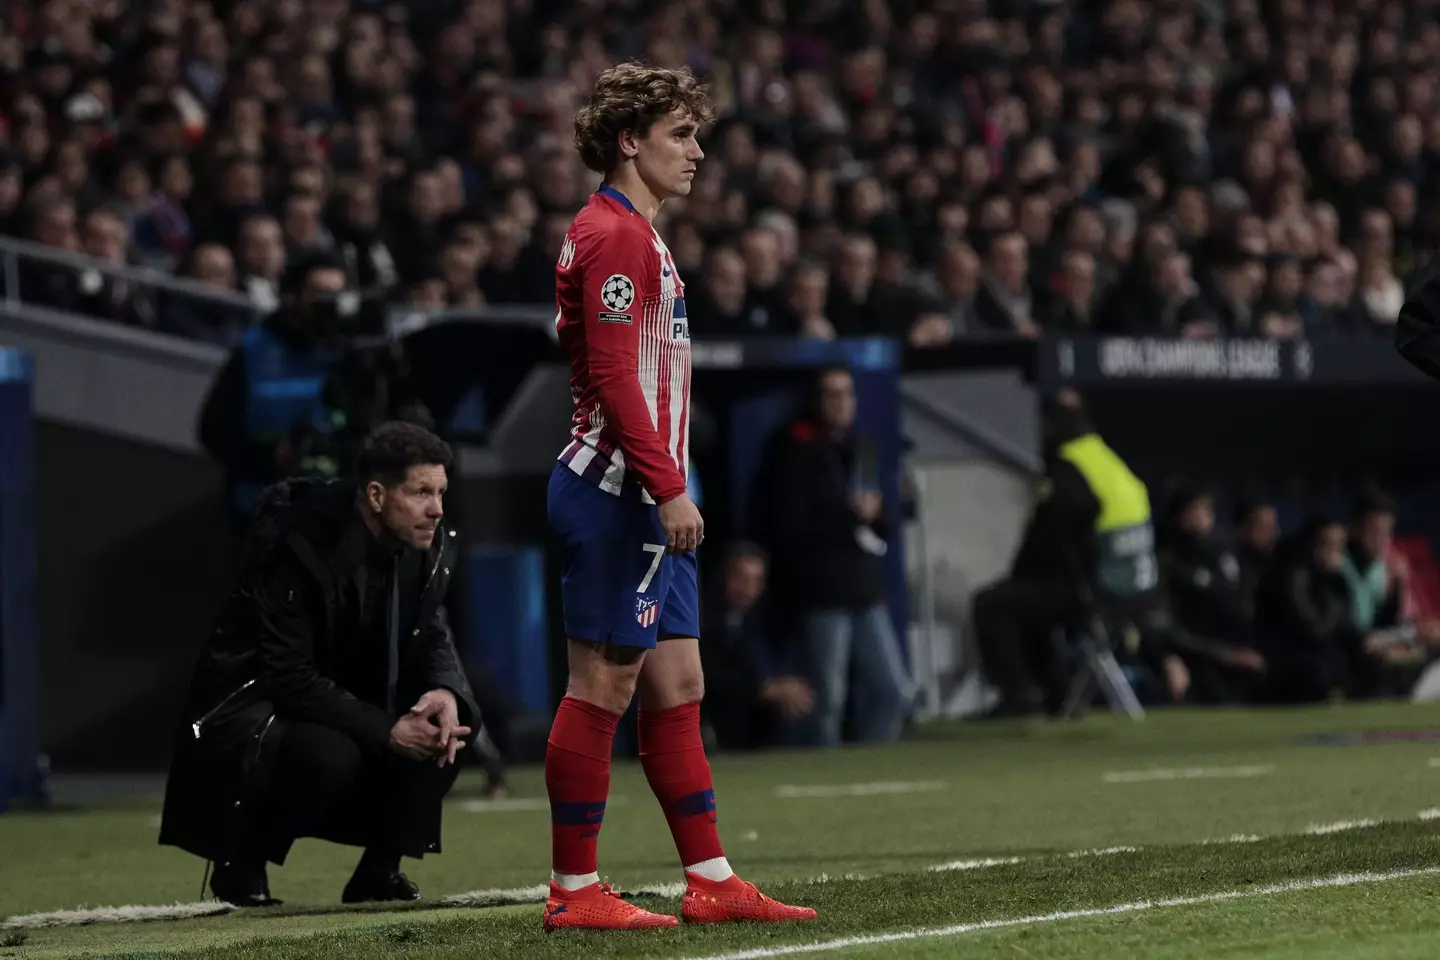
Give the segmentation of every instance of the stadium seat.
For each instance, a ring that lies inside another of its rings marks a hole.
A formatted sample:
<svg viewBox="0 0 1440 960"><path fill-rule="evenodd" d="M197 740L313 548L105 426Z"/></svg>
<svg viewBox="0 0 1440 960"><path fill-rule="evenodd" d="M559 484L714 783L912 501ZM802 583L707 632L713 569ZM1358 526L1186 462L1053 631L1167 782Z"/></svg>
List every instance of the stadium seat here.
<svg viewBox="0 0 1440 960"><path fill-rule="evenodd" d="M1407 600L1417 618L1423 620L1440 619L1440 569L1429 541L1423 535L1396 539L1394 548L1408 563L1412 572Z"/></svg>

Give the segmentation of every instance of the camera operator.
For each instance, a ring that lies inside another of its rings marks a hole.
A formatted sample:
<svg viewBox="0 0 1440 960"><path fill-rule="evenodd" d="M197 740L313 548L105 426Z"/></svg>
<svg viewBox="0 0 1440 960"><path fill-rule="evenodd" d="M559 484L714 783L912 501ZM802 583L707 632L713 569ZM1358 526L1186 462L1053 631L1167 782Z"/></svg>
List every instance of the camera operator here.
<svg viewBox="0 0 1440 960"><path fill-rule="evenodd" d="M418 889L399 871L400 859L440 852L441 801L455 781L457 754L479 724L480 715L440 610L457 560L457 536L441 522L452 452L442 440L415 424L385 423L367 438L360 457L358 483L310 478L288 480L265 490L249 540L246 562L193 674L168 783L160 841L216 862L210 890L221 900L241 906L271 906L266 861L282 865L295 838L314 837L366 849L342 895L344 903L419 899Z"/></svg>
<svg viewBox="0 0 1440 960"><path fill-rule="evenodd" d="M1000 689L1002 698L990 715L1001 716L1059 712L1072 677L1071 652L1060 628L1073 627L1098 614L1123 623L1141 638L1135 652L1173 700L1183 699L1190 680L1183 662L1170 649L1169 612L1160 589L1147 488L1097 433L1078 394L1065 389L1046 402L1041 415L1046 469L1009 575L983 589L974 597L972 617L988 680Z"/></svg>
<svg viewBox="0 0 1440 960"><path fill-rule="evenodd" d="M344 263L332 254L308 254L287 268L282 285L281 306L262 323L247 330L240 345L234 349L204 403L199 422L199 443L225 468L232 521L241 531L250 522L263 490L270 484L302 472L302 451L307 436L326 435L334 431L335 419L324 395L330 372L342 355L336 345L335 310L324 308L348 286Z"/></svg>

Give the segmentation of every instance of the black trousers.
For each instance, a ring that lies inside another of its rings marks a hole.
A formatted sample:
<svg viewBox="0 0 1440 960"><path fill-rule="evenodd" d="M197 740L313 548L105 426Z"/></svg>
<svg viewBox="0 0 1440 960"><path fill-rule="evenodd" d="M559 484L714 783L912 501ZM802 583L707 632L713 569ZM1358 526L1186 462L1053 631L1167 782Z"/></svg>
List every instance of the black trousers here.
<svg viewBox="0 0 1440 960"><path fill-rule="evenodd" d="M1284 704L1323 702L1338 691L1350 699L1366 699L1388 692L1386 671L1382 662L1364 653L1335 645L1310 648L1285 648L1270 651L1266 699L1272 702Z"/></svg>
<svg viewBox="0 0 1440 960"><path fill-rule="evenodd" d="M310 723L286 722L273 755L265 764L260 787L241 845L255 858L283 864L295 839L309 837L416 858L439 851L442 805L458 774L458 766L406 760L394 754L379 756L364 753L350 737L335 729Z"/></svg>
<svg viewBox="0 0 1440 960"><path fill-rule="evenodd" d="M973 600L972 616L986 676L1001 692L1005 706L1030 710L1042 705L1056 709L1064 700L1071 674L1065 643L1055 637L1055 628L1071 621L1078 611L1074 597L1062 584L1005 579L980 591Z"/></svg>
<svg viewBox="0 0 1440 960"><path fill-rule="evenodd" d="M1187 698L1190 702L1208 705L1228 705L1248 703L1257 698L1267 680L1264 674L1228 665L1207 654L1189 650L1182 650L1178 653L1189 671L1191 682Z"/></svg>

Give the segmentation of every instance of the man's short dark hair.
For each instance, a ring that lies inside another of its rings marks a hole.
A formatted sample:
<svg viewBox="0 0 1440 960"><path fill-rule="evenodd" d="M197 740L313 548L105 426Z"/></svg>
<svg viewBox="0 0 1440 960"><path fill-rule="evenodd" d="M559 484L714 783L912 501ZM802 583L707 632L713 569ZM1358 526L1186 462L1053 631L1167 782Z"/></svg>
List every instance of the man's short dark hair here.
<svg viewBox="0 0 1440 960"><path fill-rule="evenodd" d="M769 558L768 554L763 547L751 541L742 540L731 544L725 553L726 567L738 561L749 560L757 560L768 566Z"/></svg>
<svg viewBox="0 0 1440 960"><path fill-rule="evenodd" d="M1397 503L1380 489L1368 488L1361 491L1352 505L1351 519L1357 522L1365 520L1374 515L1382 515L1395 516L1397 512Z"/></svg>
<svg viewBox="0 0 1440 960"><path fill-rule="evenodd" d="M337 270L344 274L349 281L348 265L341 255L332 251L314 250L305 252L288 265L281 279L281 292L288 296L298 296L304 288L313 273L326 270Z"/></svg>
<svg viewBox="0 0 1440 960"><path fill-rule="evenodd" d="M390 421L379 426L367 436L359 456L357 467L358 478L362 486L376 480L389 489L403 483L412 467L440 465L450 472L453 464L453 453L449 445L431 432L416 424L402 421Z"/></svg>
<svg viewBox="0 0 1440 960"><path fill-rule="evenodd" d="M1063 442L1093 432L1094 426L1083 398L1078 392L1068 388L1062 389L1043 398L1041 405L1041 418L1053 433L1057 442Z"/></svg>
<svg viewBox="0 0 1440 960"><path fill-rule="evenodd" d="M1261 491L1252 489L1243 492L1236 502L1234 513L1234 519L1236 523L1245 523L1255 514L1264 509L1276 509L1275 499Z"/></svg>

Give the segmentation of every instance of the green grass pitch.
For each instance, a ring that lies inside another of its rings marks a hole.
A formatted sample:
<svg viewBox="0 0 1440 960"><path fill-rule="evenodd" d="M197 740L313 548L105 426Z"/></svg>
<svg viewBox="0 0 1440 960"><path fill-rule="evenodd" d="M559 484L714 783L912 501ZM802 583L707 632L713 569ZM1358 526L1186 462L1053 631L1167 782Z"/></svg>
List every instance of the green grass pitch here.
<svg viewBox="0 0 1440 960"><path fill-rule="evenodd" d="M404 910L341 908L338 896L358 852L304 840L270 881L284 908L187 919L37 927L17 917L87 907L189 903L199 900L203 862L155 844L159 798L94 809L0 815L0 958L408 958L764 958L774 956L1031 958L1176 960L1205 957L1323 960L1434 958L1440 937L1440 767L1440 744L1420 734L1440 728L1440 706L1382 705L1271 712L1156 712L1140 724L1098 714L1074 722L1013 725L943 724L895 747L713 758L721 827L731 863L773 895L819 908L822 919L806 926L695 928L633 934L541 934L539 905L472 907L441 904L450 895L538 886L547 878L548 824L539 769L516 770L512 803L477 802L478 779L464 776L447 809L443 855L405 864L428 901ZM601 872L624 891L680 880L668 831L636 763L617 763L601 846ZM1362 744L1336 745L1326 734L1409 733ZM654 892L643 901L650 909L678 911L678 899Z"/></svg>

